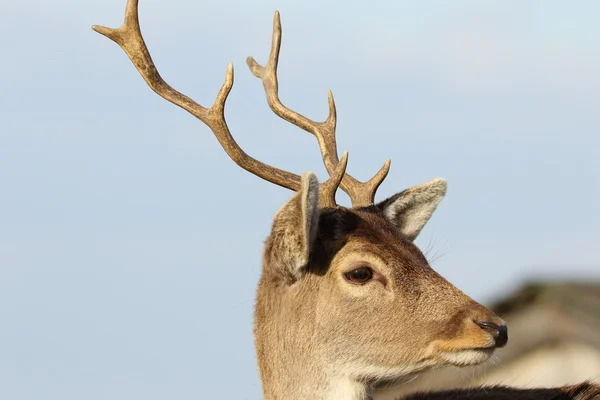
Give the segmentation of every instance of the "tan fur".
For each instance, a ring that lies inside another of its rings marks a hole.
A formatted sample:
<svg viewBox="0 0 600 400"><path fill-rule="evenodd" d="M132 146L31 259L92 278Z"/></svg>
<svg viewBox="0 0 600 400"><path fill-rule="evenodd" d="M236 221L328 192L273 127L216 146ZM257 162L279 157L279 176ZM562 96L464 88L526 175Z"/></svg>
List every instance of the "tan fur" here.
<svg viewBox="0 0 600 400"><path fill-rule="evenodd" d="M395 203L415 205L399 209L399 213L421 207L432 210L437 206L446 188L437 181L404 191L372 207L347 209L341 207L320 209L316 237L303 275L297 279L289 279L289 265L294 265L299 255L308 252L298 244L311 242L299 237L311 229L297 229L315 220L307 217L306 208L300 208L298 199L306 197L305 187L279 211L274 220L272 232L266 242L263 259L263 271L258 288L255 315L255 343L265 400L296 399L358 400L370 398L372 387L378 382L399 380L412 373L445 365L467 366L481 363L490 357L495 347L493 337L474 322L481 321L504 323L499 317L461 292L432 269L420 251L413 243L414 237L407 237L397 223L399 217L412 227L421 224L410 219L423 217L421 212L390 216L384 211ZM592 400L600 391L597 386L529 390L505 388L492 388L423 394L410 399L484 399L571 399ZM374 280L363 286L350 285L343 277L343 272L368 264L378 274Z"/></svg>
<svg viewBox="0 0 600 400"><path fill-rule="evenodd" d="M370 386L380 380L393 380L413 372L447 364L465 365L479 363L488 359L495 344L492 336L476 325L474 321L504 322L490 311L471 299L430 268L423 254L378 207L355 209L334 208L320 210L319 226L309 261L301 278L295 280L288 271L306 251L301 244L310 242L301 237L307 230L303 228L309 221L297 199L305 197L305 187L277 213L264 251L263 270L257 294L255 336L261 378L263 382L265 399L325 399L332 381L362 385L362 391L352 398L362 398L368 394ZM368 264L379 276L364 286L351 285L343 277L343 273ZM439 202L436 196L428 196L434 201ZM404 196L414 196L410 190Z"/></svg>

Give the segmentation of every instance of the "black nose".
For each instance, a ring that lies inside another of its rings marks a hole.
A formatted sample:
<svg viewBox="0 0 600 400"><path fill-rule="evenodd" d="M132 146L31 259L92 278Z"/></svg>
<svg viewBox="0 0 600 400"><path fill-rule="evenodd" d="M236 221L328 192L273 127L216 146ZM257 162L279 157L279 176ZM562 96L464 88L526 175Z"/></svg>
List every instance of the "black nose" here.
<svg viewBox="0 0 600 400"><path fill-rule="evenodd" d="M507 327L506 325L498 325L492 322L475 322L479 327L492 335L495 341L495 347L500 348L505 346L508 340Z"/></svg>

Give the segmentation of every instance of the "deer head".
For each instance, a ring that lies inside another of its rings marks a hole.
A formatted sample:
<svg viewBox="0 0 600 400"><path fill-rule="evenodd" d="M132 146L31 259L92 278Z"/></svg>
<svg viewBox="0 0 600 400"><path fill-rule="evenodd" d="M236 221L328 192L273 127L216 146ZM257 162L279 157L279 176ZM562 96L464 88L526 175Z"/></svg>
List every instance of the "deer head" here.
<svg viewBox="0 0 600 400"><path fill-rule="evenodd" d="M227 153L239 166L268 181L295 191L295 195L277 212L263 253L263 270L258 288L255 321L255 342L264 395L268 399L364 399L377 382L400 379L416 372L442 365L473 365L487 360L495 349L507 343L507 331L504 321L457 289L432 269L414 241L446 193L446 181L435 179L403 191L383 201L374 203L375 192L389 171L390 160L368 182L360 182L345 172L348 159L346 152L339 160L335 140L336 115L333 97L329 91L329 117L323 122L315 122L286 107L278 97L277 67L281 40L280 14L275 14L272 44L268 61L264 67L250 57L247 62L252 73L262 81L269 106L278 116L312 134L317 138L323 160L330 177L321 185L314 174L306 173L301 176L267 165L249 156L237 145L226 124L224 114L225 102L233 84L233 67L228 65L225 81L211 108L205 108L169 86L161 77L152 60L141 34L137 10L138 0L128 0L124 25L118 29L93 26L95 30L116 42L125 52L150 87L159 95L195 116L211 129ZM336 205L335 194L338 186L351 197L352 208Z"/></svg>

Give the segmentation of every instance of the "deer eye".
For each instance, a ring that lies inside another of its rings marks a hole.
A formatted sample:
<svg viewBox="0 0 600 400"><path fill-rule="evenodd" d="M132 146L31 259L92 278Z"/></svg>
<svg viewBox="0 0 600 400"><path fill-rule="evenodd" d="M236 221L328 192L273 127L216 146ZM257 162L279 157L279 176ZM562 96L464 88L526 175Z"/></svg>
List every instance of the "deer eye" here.
<svg viewBox="0 0 600 400"><path fill-rule="evenodd" d="M356 284L364 284L373 278L373 272L371 268L367 267L362 267L355 269L348 272L344 273L344 276L349 283Z"/></svg>

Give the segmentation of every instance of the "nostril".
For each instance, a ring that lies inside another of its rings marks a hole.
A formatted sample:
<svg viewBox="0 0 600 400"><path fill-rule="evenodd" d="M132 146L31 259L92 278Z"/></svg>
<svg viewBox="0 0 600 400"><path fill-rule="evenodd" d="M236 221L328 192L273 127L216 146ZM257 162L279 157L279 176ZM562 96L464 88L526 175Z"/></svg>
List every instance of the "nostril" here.
<svg viewBox="0 0 600 400"><path fill-rule="evenodd" d="M499 348L503 347L507 344L508 338L507 329L507 325L503 324L498 327L499 329L499 333L497 337L495 338L496 342L496 346Z"/></svg>
<svg viewBox="0 0 600 400"><path fill-rule="evenodd" d="M505 324L499 326L496 323L485 321L481 322L476 322L477 325L483 330L487 332L492 335L495 341L495 346L499 348L504 347L508 341L507 328Z"/></svg>

